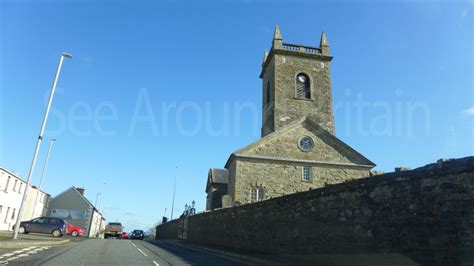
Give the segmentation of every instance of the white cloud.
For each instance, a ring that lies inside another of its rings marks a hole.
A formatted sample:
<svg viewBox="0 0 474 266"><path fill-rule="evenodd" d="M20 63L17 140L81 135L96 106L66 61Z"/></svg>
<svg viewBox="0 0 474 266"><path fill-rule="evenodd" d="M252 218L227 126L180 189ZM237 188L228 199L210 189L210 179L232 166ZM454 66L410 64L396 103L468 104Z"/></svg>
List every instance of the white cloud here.
<svg viewBox="0 0 474 266"><path fill-rule="evenodd" d="M474 107L469 107L471 108L465 109L463 112L462 110L462 114L467 115L474 115Z"/></svg>

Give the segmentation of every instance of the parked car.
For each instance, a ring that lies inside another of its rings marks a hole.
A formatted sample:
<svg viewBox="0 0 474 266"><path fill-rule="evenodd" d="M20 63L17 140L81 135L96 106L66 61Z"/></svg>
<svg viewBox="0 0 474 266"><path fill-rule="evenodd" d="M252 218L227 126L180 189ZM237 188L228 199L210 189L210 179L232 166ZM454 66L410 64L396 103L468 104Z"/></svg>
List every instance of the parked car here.
<svg viewBox="0 0 474 266"><path fill-rule="evenodd" d="M128 238L128 234L125 232L123 232L122 235L122 239L127 239Z"/></svg>
<svg viewBox="0 0 474 266"><path fill-rule="evenodd" d="M120 238L118 239L122 238L123 231L123 227L121 223L117 222L111 222L107 224L105 230L104 238L113 237Z"/></svg>
<svg viewBox="0 0 474 266"><path fill-rule="evenodd" d="M55 237L60 237L68 233L68 223L64 219L51 217L40 217L27 221L21 221L19 228L19 233L25 234L32 233L37 233L50 234Z"/></svg>
<svg viewBox="0 0 474 266"><path fill-rule="evenodd" d="M145 236L145 235L143 230L133 230L132 234L130 235L130 239L135 239L144 240Z"/></svg>
<svg viewBox="0 0 474 266"><path fill-rule="evenodd" d="M68 227L67 234L72 236L75 237L80 236L84 236L85 232L85 229L80 227L78 227L70 223L68 223Z"/></svg>

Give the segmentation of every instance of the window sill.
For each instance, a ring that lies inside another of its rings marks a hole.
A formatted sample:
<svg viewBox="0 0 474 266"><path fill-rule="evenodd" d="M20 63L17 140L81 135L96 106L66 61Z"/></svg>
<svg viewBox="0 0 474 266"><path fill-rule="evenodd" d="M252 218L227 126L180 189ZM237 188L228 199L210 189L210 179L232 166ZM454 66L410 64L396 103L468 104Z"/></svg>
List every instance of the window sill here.
<svg viewBox="0 0 474 266"><path fill-rule="evenodd" d="M294 97L295 100L310 101L315 101L315 99L313 98L304 98Z"/></svg>

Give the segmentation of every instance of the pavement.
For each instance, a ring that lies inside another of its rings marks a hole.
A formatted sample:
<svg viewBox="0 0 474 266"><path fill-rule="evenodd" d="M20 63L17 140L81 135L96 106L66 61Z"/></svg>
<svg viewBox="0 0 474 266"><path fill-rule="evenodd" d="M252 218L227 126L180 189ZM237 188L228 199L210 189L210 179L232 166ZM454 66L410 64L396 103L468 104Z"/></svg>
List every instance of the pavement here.
<svg viewBox="0 0 474 266"><path fill-rule="evenodd" d="M4 264L13 265L127 265L234 265L251 265L255 263L244 258L237 258L200 249L171 241L155 241L151 242L138 240L118 239L83 239L80 241L75 241L64 245L56 246L31 247L14 249L4 249L0 248L0 265Z"/></svg>
<svg viewBox="0 0 474 266"><path fill-rule="evenodd" d="M75 239L68 236L58 237L52 237L51 235L37 234L29 233L31 234L19 234L17 240L13 240L11 239L13 232L9 231L0 231L0 248L15 248L37 246L51 246L62 245L70 242L70 241Z"/></svg>

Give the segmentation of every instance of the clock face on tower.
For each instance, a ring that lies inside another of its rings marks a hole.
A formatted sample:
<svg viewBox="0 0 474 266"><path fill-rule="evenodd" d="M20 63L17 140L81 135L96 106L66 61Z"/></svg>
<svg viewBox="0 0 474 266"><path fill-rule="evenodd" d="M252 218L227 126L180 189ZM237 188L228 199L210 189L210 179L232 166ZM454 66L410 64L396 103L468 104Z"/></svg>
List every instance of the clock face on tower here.
<svg viewBox="0 0 474 266"><path fill-rule="evenodd" d="M312 150L314 146L314 142L312 138L308 136L304 136L300 138L298 142L298 146L301 150L306 152Z"/></svg>

